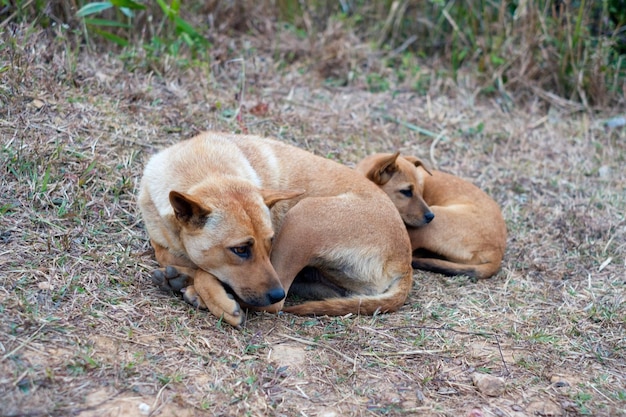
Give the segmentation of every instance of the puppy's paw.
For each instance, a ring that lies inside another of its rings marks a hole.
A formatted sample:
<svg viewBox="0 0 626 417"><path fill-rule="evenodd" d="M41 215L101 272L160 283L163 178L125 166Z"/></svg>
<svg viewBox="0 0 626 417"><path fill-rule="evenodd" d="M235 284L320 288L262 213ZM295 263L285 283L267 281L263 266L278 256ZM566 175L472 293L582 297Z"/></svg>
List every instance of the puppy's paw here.
<svg viewBox="0 0 626 417"><path fill-rule="evenodd" d="M178 292L190 285L189 281L190 277L173 266L166 266L168 267L154 270L151 275L151 278L154 284L158 285L163 291L173 291Z"/></svg>

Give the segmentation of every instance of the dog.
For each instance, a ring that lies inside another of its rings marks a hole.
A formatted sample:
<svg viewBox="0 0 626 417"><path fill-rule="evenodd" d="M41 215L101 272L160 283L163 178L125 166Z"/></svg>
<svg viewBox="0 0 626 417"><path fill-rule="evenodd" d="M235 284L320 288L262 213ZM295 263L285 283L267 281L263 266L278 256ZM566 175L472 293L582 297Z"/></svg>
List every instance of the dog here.
<svg viewBox="0 0 626 417"><path fill-rule="evenodd" d="M402 306L412 286L411 249L409 238L400 215L385 193L364 177L348 167L276 140L249 135L206 132L165 149L151 157L144 170L137 201L159 266L152 274L152 280L162 288L182 291L185 300L196 307L205 308L236 328L243 323L242 307L272 312L284 311L302 315L318 315L371 314L394 311ZM284 307L287 292L304 301Z"/></svg>
<svg viewBox="0 0 626 417"><path fill-rule="evenodd" d="M429 171L420 159L412 156L402 156L397 152L375 154L367 157L357 164L356 170L381 188L390 198L400 213L408 231L413 252L412 264L414 268L450 275L465 275L475 279L489 278L499 271L504 254L507 234L505 222L498 204L484 192L474 185L456 176L435 170Z"/></svg>

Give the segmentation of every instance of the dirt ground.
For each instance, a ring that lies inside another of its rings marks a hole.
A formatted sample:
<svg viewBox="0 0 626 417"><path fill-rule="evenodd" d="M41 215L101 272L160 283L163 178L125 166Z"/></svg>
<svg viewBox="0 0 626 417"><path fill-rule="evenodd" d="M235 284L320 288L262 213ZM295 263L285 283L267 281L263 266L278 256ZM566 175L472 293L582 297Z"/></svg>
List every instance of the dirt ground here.
<svg viewBox="0 0 626 417"><path fill-rule="evenodd" d="M377 416L626 416L626 130L604 125L618 111L585 112L568 102L536 97L517 105L502 96L482 96L470 73L455 84L424 66L427 81L419 91L393 80L392 69L377 68L391 80L389 88L372 91L366 67L345 87L326 82L306 59L285 63L276 51L233 43L238 60L218 59L183 70L164 59L160 69L140 67L135 57L80 51L72 42L16 27L2 34L0 59L0 416ZM501 204L510 237L502 269L493 279L480 281L416 271L414 288L405 306L398 313L364 317L306 317L249 313L245 329L238 331L153 286L148 275L156 265L136 205L137 185L145 162L156 150L207 129L266 134L350 166L370 152L397 150L422 157L435 167L471 180Z"/></svg>

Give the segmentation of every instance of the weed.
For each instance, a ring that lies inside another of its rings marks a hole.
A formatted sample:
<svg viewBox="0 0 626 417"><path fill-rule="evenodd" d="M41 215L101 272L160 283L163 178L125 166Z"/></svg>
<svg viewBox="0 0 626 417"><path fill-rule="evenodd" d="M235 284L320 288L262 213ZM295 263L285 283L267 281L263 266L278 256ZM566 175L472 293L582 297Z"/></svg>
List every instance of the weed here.
<svg viewBox="0 0 626 417"><path fill-rule="evenodd" d="M167 385L171 383L179 383L183 381L184 379L184 375L180 373L175 373L170 375L164 374L158 374L156 377L159 382L163 385Z"/></svg>
<svg viewBox="0 0 626 417"><path fill-rule="evenodd" d="M578 408L580 413L584 415L590 415L593 413L588 409L589 408L585 405L594 397L590 394L582 391L577 393L574 399Z"/></svg>
<svg viewBox="0 0 626 417"><path fill-rule="evenodd" d="M377 92L381 92L388 91L390 87L389 82L381 75L377 73L371 73L367 75L366 79L369 91L376 93Z"/></svg>
<svg viewBox="0 0 626 417"><path fill-rule="evenodd" d="M151 36L143 46L149 60L156 62L164 53L173 56L177 61L177 65L186 66L190 63L182 52L185 47L192 53L192 59L199 55L204 57L206 50L210 45L203 35L199 33L191 23L181 17L180 1L174 1L168 4L163 0L154 0L150 6L130 0L118 1L91 2L86 4L78 10L77 16L83 20L84 36L89 42L92 34L99 36L121 47L130 47L139 41L144 30L138 23L146 20L159 22L157 28L151 28Z"/></svg>

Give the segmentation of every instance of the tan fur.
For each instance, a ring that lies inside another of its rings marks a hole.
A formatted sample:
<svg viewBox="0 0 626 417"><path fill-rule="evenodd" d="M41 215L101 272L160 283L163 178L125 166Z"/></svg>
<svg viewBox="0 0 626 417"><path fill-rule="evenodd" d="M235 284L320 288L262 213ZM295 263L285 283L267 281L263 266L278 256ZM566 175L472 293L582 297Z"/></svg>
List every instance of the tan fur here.
<svg viewBox="0 0 626 417"><path fill-rule="evenodd" d="M439 171L428 171L420 160L411 156L403 157L396 154L375 154L366 158L357 165L356 170L381 187L389 196L399 211L407 227L413 251L413 267L451 275L466 275L477 278L487 278L497 273L501 265L506 243L506 226L500 209L496 202L476 186L455 176ZM406 194L409 188L413 192L409 198ZM428 213L434 214L434 218L429 219Z"/></svg>
<svg viewBox="0 0 626 417"><path fill-rule="evenodd" d="M398 212L383 192L361 175L339 164L277 141L260 137L208 132L165 149L150 159L144 171L139 198L139 204L158 262L163 268L153 273L153 280L164 288L181 289L187 301L199 307L205 307L236 327L243 322L239 305L274 312L283 309L284 295L288 291L302 297L322 298L287 307L285 311L300 314L318 314L341 315L349 313L370 314L397 310L404 302L412 285L410 241Z"/></svg>

